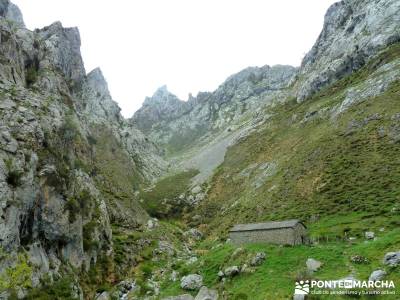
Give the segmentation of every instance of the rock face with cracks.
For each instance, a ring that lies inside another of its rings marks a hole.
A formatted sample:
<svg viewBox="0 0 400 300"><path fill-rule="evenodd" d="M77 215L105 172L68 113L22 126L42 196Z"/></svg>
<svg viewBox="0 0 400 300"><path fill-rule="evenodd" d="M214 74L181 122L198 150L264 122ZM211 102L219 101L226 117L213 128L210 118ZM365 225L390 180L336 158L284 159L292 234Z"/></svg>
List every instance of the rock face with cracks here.
<svg viewBox="0 0 400 300"><path fill-rule="evenodd" d="M148 182L163 173L167 165L160 155L160 149L148 140L138 129L121 117L119 107L111 98L105 79L99 69L86 73L80 53L80 36L77 28L64 28L59 21L45 28L32 31L26 29L19 9L12 2L1 0L0 5L0 58L2 62L0 66L0 245L1 252L0 275L6 289L15 288L14 284L19 284L22 292L25 286L40 286L43 277L54 279L66 273L73 273L72 268L88 271L96 262L99 257L112 254L111 229L110 222L118 221L134 228L147 221L148 215L135 200L135 191L140 183ZM13 270L26 264L30 265L26 273L27 280L21 283L15 282L6 276ZM103 145L105 138L109 145Z"/></svg>

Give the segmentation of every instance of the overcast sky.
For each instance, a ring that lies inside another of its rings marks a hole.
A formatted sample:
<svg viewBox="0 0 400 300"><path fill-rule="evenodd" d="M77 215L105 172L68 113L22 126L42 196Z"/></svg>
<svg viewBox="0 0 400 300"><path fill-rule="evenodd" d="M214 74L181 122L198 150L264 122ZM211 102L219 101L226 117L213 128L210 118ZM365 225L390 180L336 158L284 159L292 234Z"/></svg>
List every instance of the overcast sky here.
<svg viewBox="0 0 400 300"><path fill-rule="evenodd" d="M324 15L327 9L336 0L112 0L13 0L22 10L27 27L31 29L44 27L59 19L66 27L78 26L81 34L82 45L81 49L87 72L99 66L107 80L112 96L120 104L124 117L130 117L140 106L146 96L151 96L158 87L166 84L169 90L185 101L190 91L194 96L200 91L213 91L230 75L250 66L256 66L282 64L299 65L304 54L310 50L322 28Z"/></svg>

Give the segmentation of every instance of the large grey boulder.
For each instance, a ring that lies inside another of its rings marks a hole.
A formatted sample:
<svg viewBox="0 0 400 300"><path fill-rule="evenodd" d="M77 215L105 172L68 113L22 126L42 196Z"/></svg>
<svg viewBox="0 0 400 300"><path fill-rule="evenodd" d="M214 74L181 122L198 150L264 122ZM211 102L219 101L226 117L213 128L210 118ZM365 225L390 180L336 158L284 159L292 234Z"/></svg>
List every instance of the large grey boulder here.
<svg viewBox="0 0 400 300"><path fill-rule="evenodd" d="M225 276L230 277L236 276L236 275L240 273L240 270L238 266L229 266L231 267L227 267L224 271Z"/></svg>
<svg viewBox="0 0 400 300"><path fill-rule="evenodd" d="M387 273L383 270L376 270L374 271L373 271L369 277L369 281L379 281L383 279L386 275Z"/></svg>
<svg viewBox="0 0 400 300"><path fill-rule="evenodd" d="M159 225L158 220L156 219L149 219L147 222L146 227L148 230L152 230L158 227Z"/></svg>
<svg viewBox="0 0 400 300"><path fill-rule="evenodd" d="M153 254L154 256L161 255L173 256L175 254L176 250L173 245L170 242L161 240L159 241L158 242L158 247L153 250Z"/></svg>
<svg viewBox="0 0 400 300"><path fill-rule="evenodd" d="M203 237L203 236L202 232L195 228L192 228L185 232L184 231L184 236L188 238L193 239L198 241L202 239Z"/></svg>
<svg viewBox="0 0 400 300"><path fill-rule="evenodd" d="M369 240L374 239L375 237L375 233L371 231L367 231L366 233L365 231L365 238Z"/></svg>
<svg viewBox="0 0 400 300"><path fill-rule="evenodd" d="M319 261L312 258L308 258L306 262L307 270L310 272L315 272L315 271L319 270L322 265L323 264Z"/></svg>
<svg viewBox="0 0 400 300"><path fill-rule="evenodd" d="M195 296L195 300L217 300L218 298L218 293L217 291L213 289L208 289L206 286L202 286L200 290L196 297Z"/></svg>
<svg viewBox="0 0 400 300"><path fill-rule="evenodd" d="M400 251L396 252L389 252L385 254L383 263L392 267L395 267L399 265L400 263Z"/></svg>
<svg viewBox="0 0 400 300"><path fill-rule="evenodd" d="M201 275L195 274L190 274L181 278L181 288L187 290L195 290L200 288L203 284L203 278Z"/></svg>
<svg viewBox="0 0 400 300"><path fill-rule="evenodd" d="M265 252L258 252L251 260L250 265L253 266L258 266L262 264L265 260L266 259L266 255Z"/></svg>

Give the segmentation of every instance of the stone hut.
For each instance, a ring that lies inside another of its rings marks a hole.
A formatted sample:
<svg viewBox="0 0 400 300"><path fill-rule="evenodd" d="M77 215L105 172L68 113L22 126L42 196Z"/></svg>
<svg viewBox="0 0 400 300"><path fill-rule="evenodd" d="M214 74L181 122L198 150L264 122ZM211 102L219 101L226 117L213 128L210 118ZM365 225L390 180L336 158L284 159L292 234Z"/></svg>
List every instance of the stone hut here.
<svg viewBox="0 0 400 300"><path fill-rule="evenodd" d="M232 242L237 245L249 243L269 243L283 245L296 245L309 243L306 226L298 220L288 220L286 221L272 222L249 224L239 224L234 226L229 233Z"/></svg>

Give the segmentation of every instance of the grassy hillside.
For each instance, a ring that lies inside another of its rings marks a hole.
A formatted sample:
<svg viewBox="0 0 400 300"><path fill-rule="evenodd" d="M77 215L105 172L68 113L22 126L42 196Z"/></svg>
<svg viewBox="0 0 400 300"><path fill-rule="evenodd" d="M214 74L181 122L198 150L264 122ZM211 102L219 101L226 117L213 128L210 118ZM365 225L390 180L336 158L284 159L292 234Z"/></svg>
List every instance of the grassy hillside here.
<svg viewBox="0 0 400 300"><path fill-rule="evenodd" d="M385 64L400 58L400 44L395 44L383 52L357 73L343 79L303 103L289 101L268 111L273 116L264 126L229 149L222 164L209 182L210 188L207 197L193 214L201 216L201 227L208 234L206 241L196 246L201 258L196 264L182 267L180 273L198 273L203 275L206 286L216 288L230 299L291 299L296 279L307 278L305 262L310 257L319 259L325 266L312 277L320 279L338 279L352 274L361 280L366 280L372 271L384 267L381 262L385 253L400 250L400 185L400 80L394 81L386 91L378 96L370 97L340 114L334 113L345 98L348 88L364 84L371 74ZM233 224L285 219L296 218L303 220L308 227L311 238L316 244L312 246L282 247L263 245L246 245L243 256L232 258L235 247L225 243L228 230ZM267 253L267 261L253 272L241 274L223 284L218 280L217 271L231 265L242 265L254 253L261 250ZM165 281L161 295L175 295L183 293L178 282ZM387 280L394 280L399 295L400 277L399 268L387 269ZM375 241L365 241L364 231L374 231L377 237ZM355 254L366 258L366 263L358 264L350 260ZM394 296L382 296L381 299L399 299ZM331 299L325 297L311 299Z"/></svg>
<svg viewBox="0 0 400 300"><path fill-rule="evenodd" d="M147 218L145 211L141 208L136 199L135 192L139 190L139 186L146 182L142 175L138 172L137 168L132 168L132 165L126 153L121 148L120 143L116 140L108 129L92 127L93 136L91 139L94 150L92 154L95 166L91 174L95 175L103 194L106 198L108 202L108 209L112 223L119 224L123 224L133 226L143 223Z"/></svg>
<svg viewBox="0 0 400 300"><path fill-rule="evenodd" d="M375 220L384 218L386 227L397 227L400 221L396 208L400 198L400 189L398 183L400 179L399 127L400 123L400 81L395 81L385 93L354 106L345 112L335 117L330 112L342 102L345 96L345 89L360 82L390 58L399 57L399 45L394 45L363 69L349 77L342 80L308 101L299 104L292 100L272 110L273 117L264 127L229 149L222 164L210 182L211 186L207 200L202 203L200 208L204 223L209 225L209 231L212 235L221 236L233 223L296 218L301 219L310 224L322 217L346 216L351 212L354 217L354 227L342 228L343 232L334 233L342 237L345 234L358 234L369 227L375 227ZM365 228L360 228L359 218L367 220Z"/></svg>
<svg viewBox="0 0 400 300"><path fill-rule="evenodd" d="M400 233L399 228L379 236L379 240L366 243L362 241L352 242L333 241L312 246L285 247L257 244L244 246L240 255L233 254L237 248L229 244L206 241L198 246L197 253L203 253L196 265L186 266L180 270L182 274L189 273L197 273L203 275L205 284L218 289L221 294L225 291L229 299L252 299L256 300L273 299L290 299L293 294L295 281L301 279L313 277L322 280L332 280L342 278L353 273L361 280L367 280L372 270L382 268L382 253L387 250L396 250L400 245ZM230 266L248 264L250 258L260 251L264 251L267 255L267 259L261 266L251 269L247 272L242 273L222 284L217 275L218 271ZM307 274L305 262L310 257L320 260L323 264L322 268L311 276ZM179 282L172 283L167 280L164 284L163 295L176 295L183 292L179 286ZM398 270L386 268L388 275L386 279L399 283L400 277ZM351 256L360 255L368 259L367 263L358 264L351 261ZM338 297L331 297L326 296L319 298L315 295L313 299L338 299ZM394 296L385 296L385 299L399 299ZM398 295L400 290L398 285L396 291Z"/></svg>
<svg viewBox="0 0 400 300"><path fill-rule="evenodd" d="M149 214L161 218L160 226L155 229L136 232L117 226L113 226L113 240L115 251L115 268L111 272L109 284L100 289L115 291L113 284L122 270L136 280L138 287L132 294L133 299L142 299L147 295L155 299L187 293L180 286L180 277L194 273L202 275L205 286L217 289L224 299L292 299L296 280L307 279L336 280L351 275L366 281L373 270L384 269L388 274L386 278L397 283L396 292L400 293L400 268L389 268L381 263L386 252L400 250L400 149L400 80L394 81L384 93L366 99L338 114L338 109L348 93L348 89L363 86L384 65L400 58L400 44L395 44L379 55L361 70L339 81L301 104L292 99L267 110L271 118L254 132L229 148L222 163L208 183L207 197L194 210L184 201L190 194L191 180L198 172L191 170L166 176L150 188L140 190L139 198ZM313 244L291 247L257 244L244 246L242 250L226 242L228 230L233 224L285 219L300 218L307 226ZM260 250L268 255L264 263L223 282L218 278L218 272L232 265L243 266ZM320 260L324 266L314 274L308 274L305 261L309 258ZM194 224L206 235L202 241L193 240L184 233ZM375 231L376 240L365 240L365 231ZM347 299L336 296L314 296L309 299ZM381 299L398 299L398 296L382 296ZM175 250L170 253L164 243L169 244ZM362 258L362 262L352 259L355 255ZM189 262L195 255L199 260ZM176 281L170 278L176 272ZM173 220L183 216L183 220Z"/></svg>
<svg viewBox="0 0 400 300"><path fill-rule="evenodd" d="M182 212L187 205L184 200L184 197L182 198L190 187L191 180L199 171L191 169L192 170L187 170L177 173L168 175L159 180L151 189L142 189L139 195L143 206L151 216L160 218L175 217L182 213Z"/></svg>

